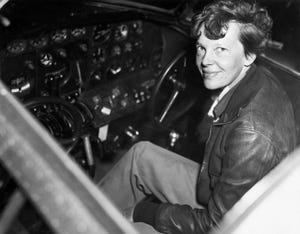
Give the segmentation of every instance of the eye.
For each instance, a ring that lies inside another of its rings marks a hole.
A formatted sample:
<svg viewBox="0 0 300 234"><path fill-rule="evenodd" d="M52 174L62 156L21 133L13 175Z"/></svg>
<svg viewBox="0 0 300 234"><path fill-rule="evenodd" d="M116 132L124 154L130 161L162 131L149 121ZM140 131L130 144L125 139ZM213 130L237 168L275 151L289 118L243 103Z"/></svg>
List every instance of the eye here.
<svg viewBox="0 0 300 234"><path fill-rule="evenodd" d="M227 51L227 49L223 47L217 47L215 51L218 53L221 53Z"/></svg>
<svg viewBox="0 0 300 234"><path fill-rule="evenodd" d="M200 45L196 45L197 54L198 53L202 53L206 50L205 49L204 47Z"/></svg>

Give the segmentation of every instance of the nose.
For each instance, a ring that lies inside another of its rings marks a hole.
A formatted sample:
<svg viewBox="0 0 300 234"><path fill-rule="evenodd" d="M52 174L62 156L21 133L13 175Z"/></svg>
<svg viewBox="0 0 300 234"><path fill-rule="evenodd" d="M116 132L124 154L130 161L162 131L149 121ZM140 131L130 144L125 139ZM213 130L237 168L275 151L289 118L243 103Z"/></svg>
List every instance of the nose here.
<svg viewBox="0 0 300 234"><path fill-rule="evenodd" d="M201 62L202 66L207 66L213 63L213 56L212 52L211 52L208 50L207 50L202 57L202 58Z"/></svg>

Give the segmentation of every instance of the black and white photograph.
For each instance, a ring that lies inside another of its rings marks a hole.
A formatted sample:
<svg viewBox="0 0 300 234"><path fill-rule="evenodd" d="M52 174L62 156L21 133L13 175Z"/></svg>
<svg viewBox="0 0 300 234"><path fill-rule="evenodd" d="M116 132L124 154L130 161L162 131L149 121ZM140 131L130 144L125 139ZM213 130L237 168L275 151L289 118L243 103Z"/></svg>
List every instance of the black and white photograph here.
<svg viewBox="0 0 300 234"><path fill-rule="evenodd" d="M254 234L300 234L299 214L300 205L300 1L296 0L0 0L0 234Z"/></svg>

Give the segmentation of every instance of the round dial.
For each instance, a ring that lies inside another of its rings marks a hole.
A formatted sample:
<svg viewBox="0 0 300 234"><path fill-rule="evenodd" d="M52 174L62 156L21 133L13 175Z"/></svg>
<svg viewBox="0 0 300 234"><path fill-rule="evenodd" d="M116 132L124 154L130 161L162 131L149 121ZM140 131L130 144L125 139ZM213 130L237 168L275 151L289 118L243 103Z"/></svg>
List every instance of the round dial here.
<svg viewBox="0 0 300 234"><path fill-rule="evenodd" d="M132 42L127 42L126 44L125 42L124 48L124 52L130 52L134 49L132 47L134 46L130 43Z"/></svg>
<svg viewBox="0 0 300 234"><path fill-rule="evenodd" d="M82 36L86 34L86 28L84 27L80 28L76 28L71 31L71 34L72 36L77 38Z"/></svg>
<svg viewBox="0 0 300 234"><path fill-rule="evenodd" d="M29 41L31 42L29 42L32 47L37 48L39 48L37 49L45 47L48 43L48 37L44 36L40 36L40 37L35 38L31 40Z"/></svg>
<svg viewBox="0 0 300 234"><path fill-rule="evenodd" d="M94 27L93 38L95 42L99 43L103 43L109 40L111 35L111 26L107 24L108 25L103 25L101 24Z"/></svg>
<svg viewBox="0 0 300 234"><path fill-rule="evenodd" d="M119 45L115 45L112 49L111 55L113 56L117 56L121 55L121 47Z"/></svg>
<svg viewBox="0 0 300 234"><path fill-rule="evenodd" d="M53 65L54 63L54 59L52 55L53 54L47 53L42 53L40 56L40 62L43 66L48 67Z"/></svg>
<svg viewBox="0 0 300 234"><path fill-rule="evenodd" d="M95 63L102 62L102 63L106 61L107 57L107 54L105 48L99 47L97 48L96 48L92 55L93 60Z"/></svg>
<svg viewBox="0 0 300 234"><path fill-rule="evenodd" d="M142 21L136 21L132 24L133 30L133 31L137 33L138 34L142 34L143 32L143 26Z"/></svg>
<svg viewBox="0 0 300 234"><path fill-rule="evenodd" d="M26 40L16 40L7 45L7 51L11 52L9 53L18 54L24 52L26 50L27 42Z"/></svg>
<svg viewBox="0 0 300 234"><path fill-rule="evenodd" d="M124 24L120 25L119 25L116 30L115 33L115 35L114 36L116 41L121 41L126 39L128 35L129 31L128 26Z"/></svg>
<svg viewBox="0 0 300 234"><path fill-rule="evenodd" d="M67 30L65 29L61 29L63 30L56 30L56 31L52 33L51 37L52 41L59 43L60 43L67 39Z"/></svg>

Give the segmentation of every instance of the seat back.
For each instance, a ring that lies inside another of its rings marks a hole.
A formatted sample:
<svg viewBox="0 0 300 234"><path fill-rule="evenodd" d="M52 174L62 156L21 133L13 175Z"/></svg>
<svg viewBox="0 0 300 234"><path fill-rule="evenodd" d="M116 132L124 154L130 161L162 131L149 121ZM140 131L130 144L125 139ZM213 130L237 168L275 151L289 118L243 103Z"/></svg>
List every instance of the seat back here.
<svg viewBox="0 0 300 234"><path fill-rule="evenodd" d="M278 79L287 93L292 103L294 111L296 127L297 141L297 145L299 145L300 143L300 73L280 64L274 60L265 56L261 56L257 61L257 63L263 65L269 69Z"/></svg>

